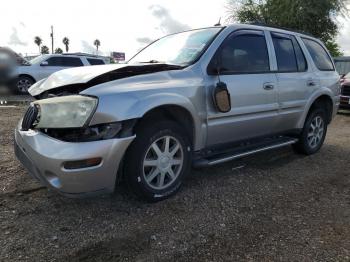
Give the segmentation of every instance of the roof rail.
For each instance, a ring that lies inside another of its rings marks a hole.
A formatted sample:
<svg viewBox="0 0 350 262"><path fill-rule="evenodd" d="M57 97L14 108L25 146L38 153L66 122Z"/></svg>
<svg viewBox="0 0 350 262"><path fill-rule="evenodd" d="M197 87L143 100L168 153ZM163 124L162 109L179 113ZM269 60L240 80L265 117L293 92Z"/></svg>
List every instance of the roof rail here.
<svg viewBox="0 0 350 262"><path fill-rule="evenodd" d="M79 53L64 53L61 55L68 55L81 56L96 57L102 57L98 55L89 54L87 53L83 53L77 52Z"/></svg>
<svg viewBox="0 0 350 262"><path fill-rule="evenodd" d="M278 26L264 23L262 22L249 22L246 24L252 25L266 27L278 29L289 31L302 34L313 37L316 37L311 34L310 33L299 30L292 29L285 27Z"/></svg>

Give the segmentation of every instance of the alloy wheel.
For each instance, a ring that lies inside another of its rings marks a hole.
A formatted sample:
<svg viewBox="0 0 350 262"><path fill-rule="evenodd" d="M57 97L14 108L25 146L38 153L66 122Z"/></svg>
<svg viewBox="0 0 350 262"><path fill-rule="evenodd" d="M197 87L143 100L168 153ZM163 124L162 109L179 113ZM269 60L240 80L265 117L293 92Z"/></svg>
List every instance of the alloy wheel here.
<svg viewBox="0 0 350 262"><path fill-rule="evenodd" d="M308 143L311 148L315 148L319 145L322 140L322 139L324 132L324 122L322 118L323 117L317 116L312 119L308 132L307 139Z"/></svg>
<svg viewBox="0 0 350 262"><path fill-rule="evenodd" d="M19 79L17 82L17 88L19 92L24 93L28 92L28 90L32 84L30 80L28 79Z"/></svg>
<svg viewBox="0 0 350 262"><path fill-rule="evenodd" d="M166 188L172 184L177 178L181 172L184 160L184 153L182 146L178 140L174 137L170 136L163 136L151 144L148 149L143 162L143 172L144 178L147 184L152 188L157 190L161 190Z"/></svg>

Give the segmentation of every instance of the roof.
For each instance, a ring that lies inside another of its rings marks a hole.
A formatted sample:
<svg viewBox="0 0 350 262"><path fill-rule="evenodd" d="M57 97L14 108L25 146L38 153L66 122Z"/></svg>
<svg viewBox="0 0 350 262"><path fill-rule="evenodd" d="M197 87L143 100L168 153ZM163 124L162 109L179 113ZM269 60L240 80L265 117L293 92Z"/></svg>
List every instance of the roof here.
<svg viewBox="0 0 350 262"><path fill-rule="evenodd" d="M341 61L346 62L350 62L350 56L345 56L341 57L336 57L335 56L334 61L339 61L340 62Z"/></svg>
<svg viewBox="0 0 350 262"><path fill-rule="evenodd" d="M313 35L307 32L299 30L291 29L292 28L282 27L280 26L267 24L259 22L254 22L250 23L246 23L248 24L258 26L272 28L288 31L305 35L309 36L314 37Z"/></svg>

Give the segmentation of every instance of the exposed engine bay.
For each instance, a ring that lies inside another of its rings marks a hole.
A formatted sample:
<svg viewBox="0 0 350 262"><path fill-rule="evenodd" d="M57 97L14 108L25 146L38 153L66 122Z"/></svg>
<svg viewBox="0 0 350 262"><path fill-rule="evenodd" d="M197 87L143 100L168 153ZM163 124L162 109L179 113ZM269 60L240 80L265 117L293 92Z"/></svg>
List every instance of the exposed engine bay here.
<svg viewBox="0 0 350 262"><path fill-rule="evenodd" d="M97 85L116 80L134 76L154 73L163 71L174 70L178 70L184 68L183 66L167 64L162 64L156 63L158 64L133 65L130 65L107 72L97 76L85 83L78 83L74 84L55 87L49 90L43 92L38 95L32 95L37 99L41 99L59 96L63 96L68 95L77 94L84 90Z"/></svg>

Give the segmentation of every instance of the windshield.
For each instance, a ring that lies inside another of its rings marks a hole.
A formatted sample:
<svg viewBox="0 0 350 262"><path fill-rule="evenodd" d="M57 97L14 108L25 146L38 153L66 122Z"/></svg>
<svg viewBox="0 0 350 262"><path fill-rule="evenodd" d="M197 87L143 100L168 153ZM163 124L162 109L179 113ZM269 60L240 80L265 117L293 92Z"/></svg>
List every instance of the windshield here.
<svg viewBox="0 0 350 262"><path fill-rule="evenodd" d="M34 58L29 61L31 64L37 64L42 62L46 57L45 55L40 55Z"/></svg>
<svg viewBox="0 0 350 262"><path fill-rule="evenodd" d="M194 30L175 34L164 37L158 40L151 44L133 57L133 58L129 60L129 63L162 63L180 65L186 65L190 64L198 58L203 50L210 44L213 39L216 35L222 28L220 27L216 27L214 28L210 28Z"/></svg>

